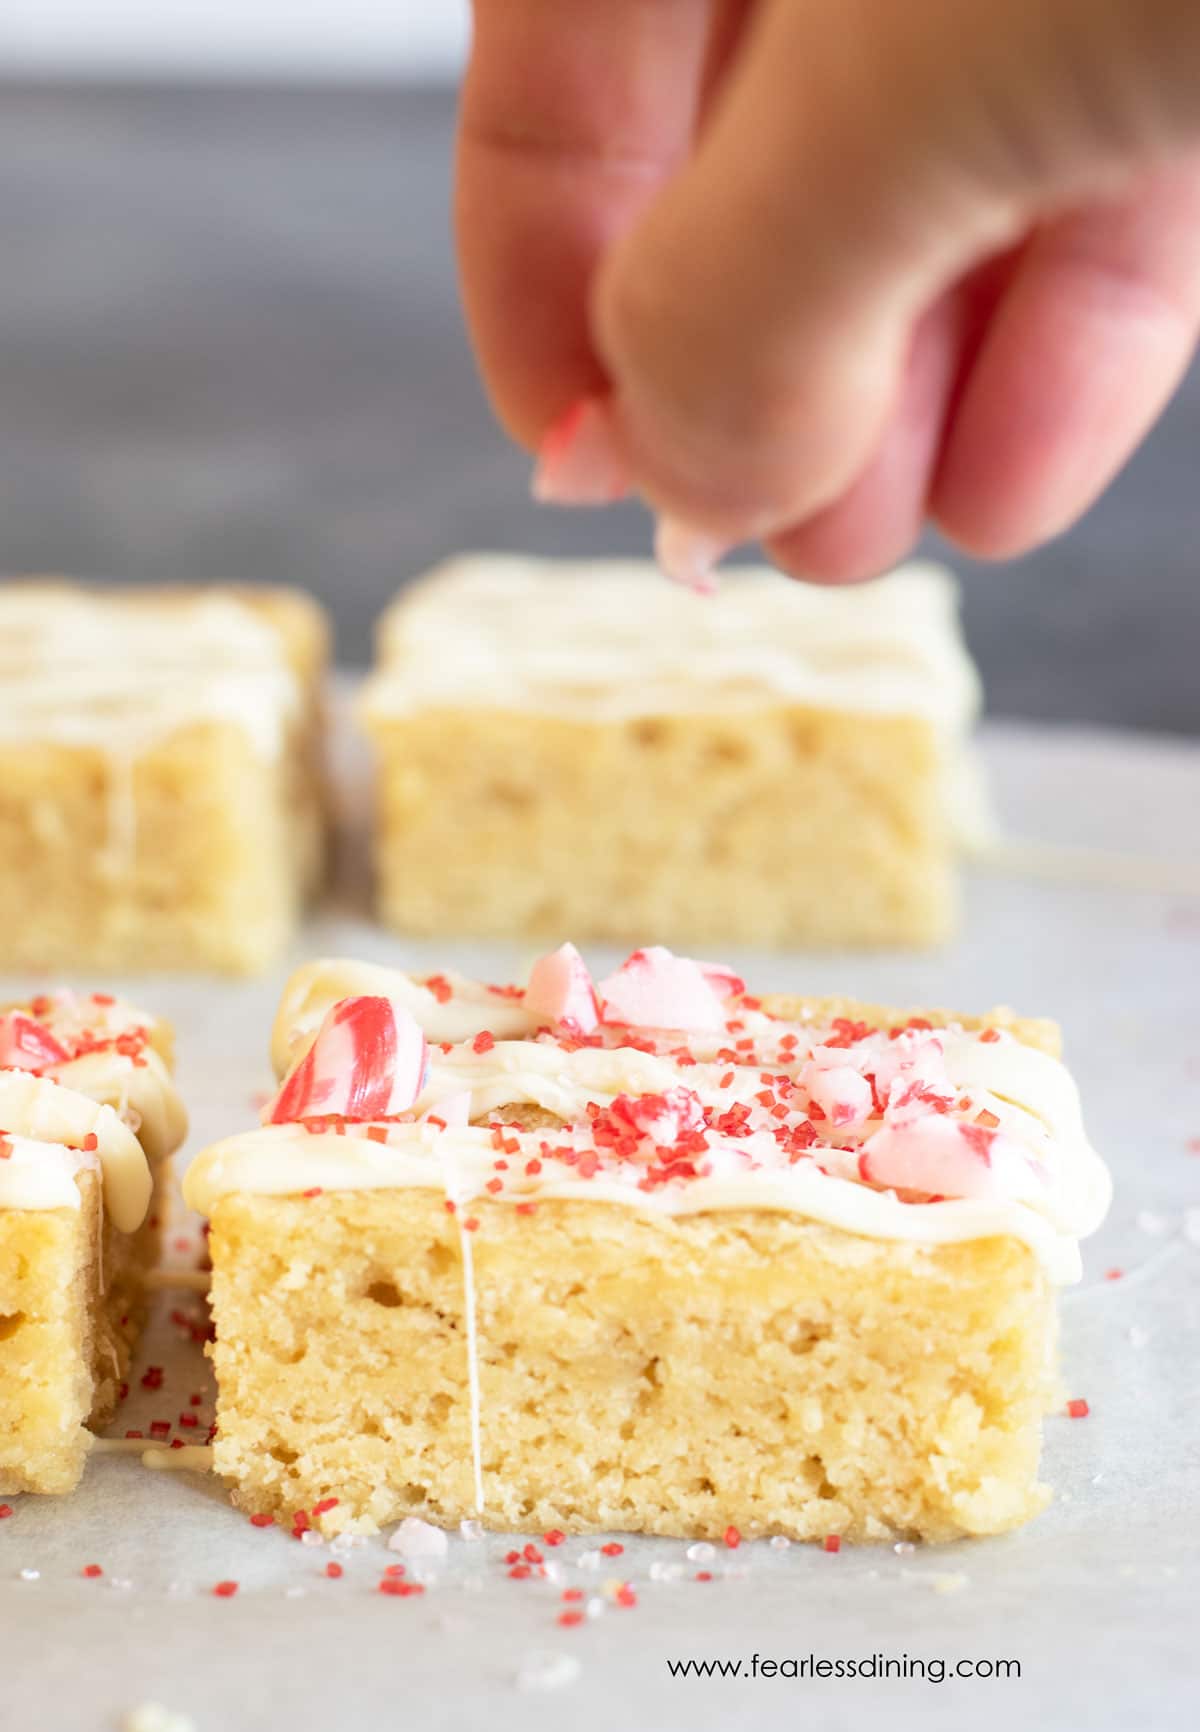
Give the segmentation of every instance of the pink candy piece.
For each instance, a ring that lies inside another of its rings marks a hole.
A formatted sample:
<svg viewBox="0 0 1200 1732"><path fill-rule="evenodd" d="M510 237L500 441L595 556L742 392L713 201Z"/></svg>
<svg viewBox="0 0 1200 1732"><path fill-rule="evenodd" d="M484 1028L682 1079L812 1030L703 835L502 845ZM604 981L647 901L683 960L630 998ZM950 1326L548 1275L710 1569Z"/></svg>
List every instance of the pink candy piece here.
<svg viewBox="0 0 1200 1732"><path fill-rule="evenodd" d="M586 1034L594 1030L599 1022L599 1007L590 974L580 953L573 944L565 943L556 950L538 958L531 970L524 996L525 1007L534 1015L551 1023L563 1025L575 1033Z"/></svg>
<svg viewBox="0 0 1200 1732"><path fill-rule="evenodd" d="M873 1096L870 1084L860 1072L845 1064L824 1065L811 1061L802 1071L798 1080L812 1102L818 1105L833 1128L857 1127L871 1116L873 1109Z"/></svg>
<svg viewBox="0 0 1200 1732"><path fill-rule="evenodd" d="M17 1009L0 1017L0 1069L16 1069L37 1072L68 1060L69 1052L45 1026Z"/></svg>
<svg viewBox="0 0 1200 1732"><path fill-rule="evenodd" d="M701 1130L704 1125L704 1108L700 1098L692 1089L679 1085L656 1095L652 1094L637 1097L619 1096L613 1101L612 1112L614 1117L624 1118L637 1132L657 1145L674 1146L685 1133Z"/></svg>
<svg viewBox="0 0 1200 1732"><path fill-rule="evenodd" d="M740 996L745 993L746 984L743 978L726 965L699 961L697 965L707 982L721 999L733 996Z"/></svg>
<svg viewBox="0 0 1200 1732"><path fill-rule="evenodd" d="M654 546L656 563L667 578L702 595L713 595L717 589L715 567L730 550L731 543L695 529L680 520L662 515L657 522Z"/></svg>
<svg viewBox="0 0 1200 1732"><path fill-rule="evenodd" d="M633 1027L664 1028L692 1031L716 1030L724 1027L725 1013L722 1002L725 986L737 980L729 971L677 956L660 945L634 951L617 971L600 984L601 1020Z"/></svg>
<svg viewBox="0 0 1200 1732"><path fill-rule="evenodd" d="M329 1116L363 1123L409 1110L422 1090L427 1068L427 1047L421 1027L402 1005L385 997L364 996L342 999L329 1010L311 1047L287 1077L275 1098L263 1111L264 1123L279 1124Z"/></svg>
<svg viewBox="0 0 1200 1732"><path fill-rule="evenodd" d="M903 1192L958 1198L1004 1198L1027 1199L1037 1194L1037 1173L1023 1151L996 1132L976 1125L965 1125L944 1113L928 1112L923 1116L898 1123L886 1123L865 1142L859 1157L859 1176L868 1183Z"/></svg>

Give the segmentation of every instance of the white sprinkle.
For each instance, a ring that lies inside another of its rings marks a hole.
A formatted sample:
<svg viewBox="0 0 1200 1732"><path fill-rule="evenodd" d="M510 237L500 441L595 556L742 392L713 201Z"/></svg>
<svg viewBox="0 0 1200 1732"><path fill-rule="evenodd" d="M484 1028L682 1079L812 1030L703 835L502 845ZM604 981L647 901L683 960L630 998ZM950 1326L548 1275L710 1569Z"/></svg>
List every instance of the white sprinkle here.
<svg viewBox="0 0 1200 1732"><path fill-rule="evenodd" d="M132 1580L127 1578L109 1577L108 1584L111 1589L120 1590L127 1590L131 1589L133 1585Z"/></svg>
<svg viewBox="0 0 1200 1732"><path fill-rule="evenodd" d="M1092 1478L1090 1484L1095 1485L1100 1484L1104 1477L1102 1472L1097 1472Z"/></svg>
<svg viewBox="0 0 1200 1732"><path fill-rule="evenodd" d="M435 1560L444 1558L448 1550L448 1539L444 1530L415 1517L410 1517L403 1520L388 1539L388 1548L410 1560L422 1559Z"/></svg>
<svg viewBox="0 0 1200 1732"><path fill-rule="evenodd" d="M519 1690L553 1690L572 1684L580 1676L581 1668L579 1660L573 1656L565 1653L533 1652L523 1659L516 1673L516 1683Z"/></svg>
<svg viewBox="0 0 1200 1732"><path fill-rule="evenodd" d="M685 1566L681 1564L659 1560L655 1560L649 1566L649 1576L651 1580L659 1582L675 1582L683 1579L686 1573Z"/></svg>
<svg viewBox="0 0 1200 1732"><path fill-rule="evenodd" d="M1140 1350L1146 1346L1151 1337L1151 1332L1138 1325L1132 1325L1127 1332L1127 1337L1131 1346L1136 1350Z"/></svg>
<svg viewBox="0 0 1200 1732"><path fill-rule="evenodd" d="M905 1541L895 1543L893 1549L894 1553L899 1556L906 1556L915 1552L916 1548L914 1543Z"/></svg>
<svg viewBox="0 0 1200 1732"><path fill-rule="evenodd" d="M195 1722L188 1716L174 1712L158 1702L145 1702L129 1712L122 1721L122 1732L195 1732Z"/></svg>
<svg viewBox="0 0 1200 1732"><path fill-rule="evenodd" d="M309 1528L303 1531L300 1536L300 1544L311 1547L320 1547L324 1545L324 1538L317 1530Z"/></svg>
<svg viewBox="0 0 1200 1732"><path fill-rule="evenodd" d="M602 1596L591 1596L586 1600L584 1608L587 1618L592 1619L600 1617L606 1609L608 1603Z"/></svg>
<svg viewBox="0 0 1200 1732"><path fill-rule="evenodd" d="M330 1543L330 1550L337 1554L344 1554L365 1544L366 1540L364 1535L347 1531L344 1531L335 1536Z"/></svg>
<svg viewBox="0 0 1200 1732"><path fill-rule="evenodd" d="M1184 1213L1183 1232L1185 1237L1193 1244L1200 1245L1200 1207L1193 1206L1186 1209Z"/></svg>
<svg viewBox="0 0 1200 1732"><path fill-rule="evenodd" d="M1161 1236L1167 1232L1169 1225L1169 1220L1165 1215L1146 1209L1139 1211L1136 1217L1136 1224L1140 1231L1151 1236Z"/></svg>
<svg viewBox="0 0 1200 1732"><path fill-rule="evenodd" d="M549 1560L542 1566L543 1578L553 1583L561 1583L565 1578L565 1573L562 1565L554 1560Z"/></svg>
<svg viewBox="0 0 1200 1732"><path fill-rule="evenodd" d="M774 1535L769 1542L770 1548L774 1550L781 1551L788 1549L791 1543L790 1539L786 1536L782 1535Z"/></svg>
<svg viewBox="0 0 1200 1732"><path fill-rule="evenodd" d="M707 1563L713 1560L716 1555L715 1547L707 1542L697 1542L688 1547L686 1553L688 1560L694 1563Z"/></svg>
<svg viewBox="0 0 1200 1732"><path fill-rule="evenodd" d="M594 1571L599 1568L602 1560L599 1550L593 1550L582 1552L576 1561L578 1568L587 1571Z"/></svg>
<svg viewBox="0 0 1200 1732"><path fill-rule="evenodd" d="M484 1531L481 1521L471 1518L462 1521L459 1525L459 1531L462 1538L467 1541L476 1542L483 1538Z"/></svg>
<svg viewBox="0 0 1200 1732"><path fill-rule="evenodd" d="M36 1581L40 1579L40 1571L30 1568L22 1568L19 1573L19 1578L24 1581Z"/></svg>
<svg viewBox="0 0 1200 1732"><path fill-rule="evenodd" d="M306 1596L306 1589L298 1585L294 1585L288 1587L285 1591L285 1597L289 1599L297 1599Z"/></svg>

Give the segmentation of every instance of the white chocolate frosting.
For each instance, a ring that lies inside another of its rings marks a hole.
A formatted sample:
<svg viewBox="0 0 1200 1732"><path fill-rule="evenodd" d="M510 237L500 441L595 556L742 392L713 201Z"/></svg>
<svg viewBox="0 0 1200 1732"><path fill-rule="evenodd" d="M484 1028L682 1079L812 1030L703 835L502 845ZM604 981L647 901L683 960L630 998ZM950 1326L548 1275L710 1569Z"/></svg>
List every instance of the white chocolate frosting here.
<svg viewBox="0 0 1200 1732"><path fill-rule="evenodd" d="M513 556L473 556L447 562L399 597L379 624L379 669L368 684L362 708L369 722L433 707L485 706L608 721L664 713L758 708L779 700L849 711L923 715L948 735L962 733L979 710L980 685L957 628L957 584L948 572L931 564L912 564L868 585L833 588L797 583L768 568L723 572L719 591L703 596L666 582L650 563L607 561L560 563Z"/></svg>
<svg viewBox="0 0 1200 1732"><path fill-rule="evenodd" d="M123 759L132 758L162 737L196 721L226 721L238 726L262 757L277 756L302 697L279 634L247 604L228 591L135 593L92 589L63 582L0 584L0 741L50 741L99 748Z"/></svg>
<svg viewBox="0 0 1200 1732"><path fill-rule="evenodd" d="M717 1021L685 1031L601 1021L586 1035L527 1005L534 988L492 987L448 974L425 978L351 962L316 962L298 972L285 990L272 1044L278 1070L293 1072L320 1041L330 1008L360 994L388 998L398 1017L414 1017L430 1042L428 1070L409 1112L370 1124L310 1117L307 1123L277 1123L222 1141L199 1154L184 1179L187 1203L208 1214L223 1196L416 1187L441 1191L460 1214L482 1196L526 1208L546 1198L588 1199L671 1215L724 1209L764 1209L790 1213L876 1239L931 1244L1010 1234L1031 1246L1054 1281L1072 1281L1080 1273L1077 1240L1100 1224L1111 1196L1107 1171L1087 1141L1076 1088L1062 1063L997 1027L932 1029L919 1021L890 1031L838 1018L828 1025L786 1020L744 994L725 997ZM522 1130L507 1114L528 1105L554 1115L561 1125ZM616 995L620 974L598 988L601 1016Z"/></svg>
<svg viewBox="0 0 1200 1732"><path fill-rule="evenodd" d="M157 1031L153 1022L133 1007L102 994L98 997L62 992L0 1010L0 1209L31 1211L81 1207L77 1174L91 1170L101 1177L104 1205L116 1228L131 1233L143 1222L152 1192L150 1162L168 1157L186 1134L186 1116L162 1055L151 1043ZM32 1049L23 1051L11 1035L14 1015L32 1029Z"/></svg>

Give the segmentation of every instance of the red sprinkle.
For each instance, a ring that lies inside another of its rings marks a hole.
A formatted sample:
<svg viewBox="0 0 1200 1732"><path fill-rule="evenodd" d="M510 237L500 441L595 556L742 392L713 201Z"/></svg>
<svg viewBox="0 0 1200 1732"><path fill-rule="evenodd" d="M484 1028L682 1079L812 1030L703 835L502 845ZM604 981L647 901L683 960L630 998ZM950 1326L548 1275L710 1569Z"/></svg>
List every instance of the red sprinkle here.
<svg viewBox="0 0 1200 1732"><path fill-rule="evenodd" d="M10 1517L13 1513L13 1508L9 1503L0 1504L0 1520Z"/></svg>
<svg viewBox="0 0 1200 1732"><path fill-rule="evenodd" d="M572 1587L564 1590L561 1597L564 1602L581 1602L584 1598L584 1591L580 1588L576 1587Z"/></svg>
<svg viewBox="0 0 1200 1732"><path fill-rule="evenodd" d="M1074 1419L1086 1417L1090 1414L1089 1404L1085 1398L1073 1398L1067 1402L1066 1411L1068 1416Z"/></svg>
<svg viewBox="0 0 1200 1732"><path fill-rule="evenodd" d="M569 1609L561 1612L556 1620L561 1627L575 1627L584 1621L585 1613L577 1609Z"/></svg>
<svg viewBox="0 0 1200 1732"><path fill-rule="evenodd" d="M477 1231L480 1223L477 1218L471 1217L464 1220L462 1224L464 1231L471 1232Z"/></svg>
<svg viewBox="0 0 1200 1732"><path fill-rule="evenodd" d="M103 1573L102 1567L97 1564L89 1564L82 1569L81 1573L84 1578L94 1579L100 1577Z"/></svg>
<svg viewBox="0 0 1200 1732"><path fill-rule="evenodd" d="M623 1554L624 1548L622 1544L614 1541L604 1544L600 1549L603 1555L613 1557Z"/></svg>
<svg viewBox="0 0 1200 1732"><path fill-rule="evenodd" d="M315 1519L336 1507L339 1502L339 1498L330 1496L319 1500L312 1508L311 1515Z"/></svg>
<svg viewBox="0 0 1200 1732"><path fill-rule="evenodd" d="M385 1576L378 1585L378 1591L383 1594L398 1597L406 1597L423 1594L425 1590L424 1585L394 1577Z"/></svg>
<svg viewBox="0 0 1200 1732"><path fill-rule="evenodd" d="M213 1594L218 1597L233 1597L238 1592L239 1584L236 1580L225 1580L215 1584L212 1590Z"/></svg>
<svg viewBox="0 0 1200 1732"><path fill-rule="evenodd" d="M258 1528L265 1528L274 1525L276 1519L273 1515L262 1513L257 1513L250 1516L250 1524Z"/></svg>
<svg viewBox="0 0 1200 1732"><path fill-rule="evenodd" d="M342 1577L344 1573L343 1566L339 1563L330 1561L325 1567L325 1575L331 1579L338 1579Z"/></svg>
<svg viewBox="0 0 1200 1732"><path fill-rule="evenodd" d="M525 1560L531 1563L542 1563L544 1560L543 1555L534 1544L528 1542L523 1549L523 1556Z"/></svg>
<svg viewBox="0 0 1200 1732"><path fill-rule="evenodd" d="M699 1582L709 1582L714 1579L711 1571L697 1571L694 1579Z"/></svg>
<svg viewBox="0 0 1200 1732"><path fill-rule="evenodd" d="M742 1536L736 1526L730 1525L725 1531L723 1537L725 1545L730 1549L736 1549L742 1543Z"/></svg>
<svg viewBox="0 0 1200 1732"><path fill-rule="evenodd" d="M1105 1271L1104 1279L1108 1281L1115 1281L1123 1278L1124 1273L1123 1269L1116 1267L1112 1267Z"/></svg>
<svg viewBox="0 0 1200 1732"><path fill-rule="evenodd" d="M315 1186L304 1190L300 1195L304 1198L309 1199L321 1196L323 1187Z"/></svg>
<svg viewBox="0 0 1200 1732"><path fill-rule="evenodd" d="M543 1542L550 1547L555 1547L561 1544L565 1541L566 1536L564 1532L560 1530L555 1529L547 1532L543 1535Z"/></svg>
<svg viewBox="0 0 1200 1732"><path fill-rule="evenodd" d="M627 1583L622 1585L615 1595L615 1603L619 1606L625 1608L632 1608L637 1606L637 1596L635 1590Z"/></svg>
<svg viewBox="0 0 1200 1732"><path fill-rule="evenodd" d="M495 1045L494 1036L486 1029L476 1034L472 1042L473 1051L478 1054L484 1054L492 1050Z"/></svg>
<svg viewBox="0 0 1200 1732"><path fill-rule="evenodd" d="M832 1534L825 1537L823 1544L823 1548L826 1553L835 1554L839 1552L841 1547L841 1536Z"/></svg>

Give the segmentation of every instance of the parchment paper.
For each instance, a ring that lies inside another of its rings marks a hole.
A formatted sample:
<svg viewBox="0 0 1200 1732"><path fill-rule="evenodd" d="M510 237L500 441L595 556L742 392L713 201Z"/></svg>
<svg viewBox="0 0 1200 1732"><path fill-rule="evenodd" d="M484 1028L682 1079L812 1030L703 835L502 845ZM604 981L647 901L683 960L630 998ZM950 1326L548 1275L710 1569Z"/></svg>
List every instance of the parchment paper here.
<svg viewBox="0 0 1200 1732"><path fill-rule="evenodd" d="M993 726L984 737L998 805L1010 834L1038 841L1040 852L1011 851L1008 869L972 868L964 938L940 956L730 957L759 989L842 990L873 999L982 1008L999 1001L1062 1019L1093 1139L1114 1167L1118 1195L1108 1226L1085 1247L1086 1279L1064 1297L1064 1380L1091 1415L1048 1421L1044 1474L1056 1491L1051 1510L1015 1536L930 1550L773 1548L762 1542L697 1560L673 1542L633 1541L611 1560L580 1539L549 1551L558 1580L510 1580L502 1557L515 1541L454 1539L420 1597L382 1597L376 1583L396 1556L380 1539L339 1554L248 1525L208 1476L149 1473L134 1456L93 1459L80 1492L68 1499L18 1497L0 1527L0 1726L54 1732L115 1728L135 1706L154 1700L190 1717L200 1732L307 1732L314 1728L637 1727L955 1727L1171 1728L1197 1725L1200 1706L1200 1221L1200 1204L1200 746ZM177 1022L181 1083L193 1115L192 1149L249 1122L253 1094L267 1083L266 1040L278 989L293 961L323 951L513 976L528 953L506 946L401 944L362 918L362 852L352 836L335 907L312 923L287 964L256 984L136 980L126 990ZM115 1433L167 1418L173 1437L201 1438L212 1411L211 1381L185 1320L203 1318L197 1297L164 1292ZM1020 1662L1020 1678L672 1678L667 1660L750 1660L754 1654L780 1662L882 1657ZM574 1630L557 1625L563 1589L578 1584L595 1614ZM344 764L349 829L362 827L361 766L351 751ZM638 1605L622 1609L606 1597L616 1580L633 1583ZM177 1225L175 1261L194 1258L194 1229ZM140 1387L147 1366L162 1367L161 1388ZM235 1597L212 1595L221 1580L238 1581Z"/></svg>

